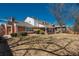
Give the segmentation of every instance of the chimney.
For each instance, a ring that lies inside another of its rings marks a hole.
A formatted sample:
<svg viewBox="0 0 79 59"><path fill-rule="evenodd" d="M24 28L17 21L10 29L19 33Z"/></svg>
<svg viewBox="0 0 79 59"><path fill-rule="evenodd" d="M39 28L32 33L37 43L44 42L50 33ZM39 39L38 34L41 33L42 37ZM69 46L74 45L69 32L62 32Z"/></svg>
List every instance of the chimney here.
<svg viewBox="0 0 79 59"><path fill-rule="evenodd" d="M13 22L15 22L15 18L13 17L11 17L11 22L15 23Z"/></svg>
<svg viewBox="0 0 79 59"><path fill-rule="evenodd" d="M16 22L14 17L9 17L8 20L8 24L12 24Z"/></svg>

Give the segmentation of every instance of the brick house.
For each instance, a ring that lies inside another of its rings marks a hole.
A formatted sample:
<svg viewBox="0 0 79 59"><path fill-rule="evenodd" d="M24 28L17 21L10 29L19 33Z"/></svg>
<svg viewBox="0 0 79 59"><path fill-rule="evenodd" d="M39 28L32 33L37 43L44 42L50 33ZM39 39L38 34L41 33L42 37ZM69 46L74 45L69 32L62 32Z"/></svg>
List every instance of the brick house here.
<svg viewBox="0 0 79 59"><path fill-rule="evenodd" d="M52 25L46 22L42 21L40 21L36 19L29 17L27 17L24 22L17 21L13 18L9 19L11 20L9 21L3 25L2 26L4 30L5 34L6 35L10 35L12 33L25 32L30 33L34 33L36 31L34 30L40 29L44 31L49 34L58 33L56 32L61 32L62 30L60 29L64 29L63 30L64 33L66 29L66 27L63 27Z"/></svg>
<svg viewBox="0 0 79 59"><path fill-rule="evenodd" d="M58 25L55 25L55 29L54 27L55 31L55 33L66 33L66 26L62 26L62 27Z"/></svg>
<svg viewBox="0 0 79 59"><path fill-rule="evenodd" d="M3 24L3 27L5 31L5 35L8 35L12 33L22 32L26 31L24 32L30 33L34 33L35 28L36 29L40 29L46 31L48 33L54 33L54 27L52 25L44 23L43 21L39 21L34 19L35 20L34 24L35 22L34 26L33 24L34 23L30 24L32 22L34 21L31 19L30 18L30 22L29 24L29 22L23 22L17 21L13 18L11 18L10 21L6 22L8 23Z"/></svg>
<svg viewBox="0 0 79 59"><path fill-rule="evenodd" d="M35 18L31 17L27 17L24 22L26 22L30 24L38 29L39 27L39 29L43 29L45 31L46 29L47 33L51 34L55 33L59 33L64 32L62 33L66 32L66 26L63 25L62 27L58 25L53 25L41 20L39 20Z"/></svg>
<svg viewBox="0 0 79 59"><path fill-rule="evenodd" d="M16 22L16 21L12 19L13 20L9 21L3 25L3 27L5 31L5 35L8 35L12 33L22 32L27 31L27 33L33 33L32 27L34 27L28 23L22 22Z"/></svg>
<svg viewBox="0 0 79 59"><path fill-rule="evenodd" d="M31 24L33 27L34 25L34 29L41 29L45 31L49 34L55 33L54 32L54 26L53 26L50 24L44 21L36 19L32 17L27 17L24 22Z"/></svg>

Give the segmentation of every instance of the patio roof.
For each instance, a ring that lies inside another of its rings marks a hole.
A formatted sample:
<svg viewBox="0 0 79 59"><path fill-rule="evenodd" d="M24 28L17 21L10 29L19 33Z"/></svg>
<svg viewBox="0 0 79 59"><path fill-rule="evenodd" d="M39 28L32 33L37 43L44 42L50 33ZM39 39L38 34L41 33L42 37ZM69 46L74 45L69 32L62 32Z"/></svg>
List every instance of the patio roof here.
<svg viewBox="0 0 79 59"><path fill-rule="evenodd" d="M19 26L31 27L34 27L30 24L25 22L17 22L16 25Z"/></svg>

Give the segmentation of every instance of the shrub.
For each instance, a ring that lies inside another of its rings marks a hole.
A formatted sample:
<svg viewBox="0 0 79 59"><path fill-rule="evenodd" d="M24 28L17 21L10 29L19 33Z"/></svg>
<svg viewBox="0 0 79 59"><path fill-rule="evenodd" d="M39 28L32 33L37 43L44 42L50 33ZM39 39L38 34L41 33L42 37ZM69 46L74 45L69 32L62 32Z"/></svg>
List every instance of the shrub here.
<svg viewBox="0 0 79 59"><path fill-rule="evenodd" d="M44 31L40 29L39 29L35 32L38 34L44 34Z"/></svg>
<svg viewBox="0 0 79 59"><path fill-rule="evenodd" d="M27 32L21 32L20 35L23 36L27 36Z"/></svg>
<svg viewBox="0 0 79 59"><path fill-rule="evenodd" d="M36 33L39 34L40 34L40 30L37 30Z"/></svg>
<svg viewBox="0 0 79 59"><path fill-rule="evenodd" d="M11 35L12 37L23 36L27 36L27 32L20 32L18 33L12 33Z"/></svg>
<svg viewBox="0 0 79 59"><path fill-rule="evenodd" d="M17 33L12 33L11 36L13 37L17 37Z"/></svg>

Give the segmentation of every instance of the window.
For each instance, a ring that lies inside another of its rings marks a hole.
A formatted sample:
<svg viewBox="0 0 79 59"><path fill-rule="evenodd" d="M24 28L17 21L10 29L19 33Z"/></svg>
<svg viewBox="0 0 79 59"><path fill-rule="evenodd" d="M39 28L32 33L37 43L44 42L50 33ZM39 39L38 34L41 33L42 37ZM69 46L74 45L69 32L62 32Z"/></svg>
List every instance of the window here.
<svg viewBox="0 0 79 59"><path fill-rule="evenodd" d="M26 31L32 31L32 28L26 27Z"/></svg>
<svg viewBox="0 0 79 59"><path fill-rule="evenodd" d="M48 32L52 32L52 29L48 28L47 30Z"/></svg>
<svg viewBox="0 0 79 59"><path fill-rule="evenodd" d="M25 27L18 26L18 32L20 32L25 31Z"/></svg>

